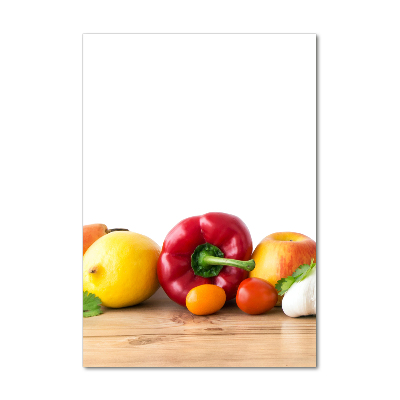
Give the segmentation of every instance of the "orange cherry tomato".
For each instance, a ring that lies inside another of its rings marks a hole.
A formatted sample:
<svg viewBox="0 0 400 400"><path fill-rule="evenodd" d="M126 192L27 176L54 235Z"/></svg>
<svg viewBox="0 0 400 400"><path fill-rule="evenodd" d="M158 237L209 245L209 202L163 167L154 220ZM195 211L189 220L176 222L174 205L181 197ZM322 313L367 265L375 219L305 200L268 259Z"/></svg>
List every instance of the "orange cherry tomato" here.
<svg viewBox="0 0 400 400"><path fill-rule="evenodd" d="M243 280L239 286L236 297L236 302L239 308L246 313L255 315L264 313L272 308L276 305L278 298L278 294L274 286L265 280L257 278L248 278Z"/></svg>
<svg viewBox="0 0 400 400"><path fill-rule="evenodd" d="M190 312L196 315L207 315L212 314L218 311L222 308L226 301L226 294L224 290L220 287L215 285L209 284L206 284L195 287L188 292L186 299L186 306Z"/></svg>

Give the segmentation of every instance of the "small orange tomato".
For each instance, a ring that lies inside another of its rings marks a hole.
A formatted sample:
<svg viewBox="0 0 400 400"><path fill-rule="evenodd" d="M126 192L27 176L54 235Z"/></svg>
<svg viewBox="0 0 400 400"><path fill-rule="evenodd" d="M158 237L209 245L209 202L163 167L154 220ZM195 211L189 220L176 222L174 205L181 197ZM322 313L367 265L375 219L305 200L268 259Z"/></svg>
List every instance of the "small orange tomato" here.
<svg viewBox="0 0 400 400"><path fill-rule="evenodd" d="M236 297L236 302L239 308L246 313L255 315L264 313L270 310L276 305L278 298L278 294L274 286L265 280L257 278L248 278L243 280L239 286Z"/></svg>
<svg viewBox="0 0 400 400"><path fill-rule="evenodd" d="M224 290L220 287L215 285L209 284L206 284L195 287L188 292L186 299L186 306L190 312L196 315L207 315L212 314L218 311L222 308L226 301L226 294Z"/></svg>

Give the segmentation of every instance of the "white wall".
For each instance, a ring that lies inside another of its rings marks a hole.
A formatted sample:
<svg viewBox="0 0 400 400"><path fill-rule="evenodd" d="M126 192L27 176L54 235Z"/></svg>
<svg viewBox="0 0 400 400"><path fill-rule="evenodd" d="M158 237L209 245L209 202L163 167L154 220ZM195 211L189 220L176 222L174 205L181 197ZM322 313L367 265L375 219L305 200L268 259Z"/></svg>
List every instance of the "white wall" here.
<svg viewBox="0 0 400 400"><path fill-rule="evenodd" d="M151 237L161 245L168 231L183 218L212 211L226 212L239 216L249 227L255 245L268 234L279 231L296 231L316 239L316 35L84 35L84 65L83 88L84 93L83 160L83 212L84 224L102 222L111 227L124 227Z"/></svg>

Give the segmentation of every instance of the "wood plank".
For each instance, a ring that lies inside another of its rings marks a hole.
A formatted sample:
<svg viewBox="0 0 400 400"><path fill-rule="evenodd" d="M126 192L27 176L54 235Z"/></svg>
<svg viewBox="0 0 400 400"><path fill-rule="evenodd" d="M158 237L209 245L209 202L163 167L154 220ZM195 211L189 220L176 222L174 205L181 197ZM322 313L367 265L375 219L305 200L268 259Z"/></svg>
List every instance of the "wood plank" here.
<svg viewBox="0 0 400 400"><path fill-rule="evenodd" d="M316 367L316 317L290 318L284 315L281 308L277 307L263 315L253 316L243 313L236 305L234 300L227 303L218 313L207 316L194 316L187 309L176 304L164 296L157 295L137 306L121 309L104 309L104 314L91 318L83 318L83 366L88 367Z"/></svg>
<svg viewBox="0 0 400 400"><path fill-rule="evenodd" d="M316 367L316 338L315 334L281 334L266 334L252 335L247 334L219 335L151 335L108 337L84 337L83 346L84 351L83 362L84 367Z"/></svg>
<svg viewBox="0 0 400 400"><path fill-rule="evenodd" d="M222 310L215 314L207 316L196 316L190 313L187 309L176 304L169 300L157 300L143 303L137 306L123 309L105 309L103 314L97 317L84 319L83 330L83 336L114 336L148 334L211 334L252 333L256 334L292 331L298 333L304 333L315 332L316 322L316 317L288 318L282 311L280 307L276 307L264 315L248 315L239 310L234 300L227 303Z"/></svg>

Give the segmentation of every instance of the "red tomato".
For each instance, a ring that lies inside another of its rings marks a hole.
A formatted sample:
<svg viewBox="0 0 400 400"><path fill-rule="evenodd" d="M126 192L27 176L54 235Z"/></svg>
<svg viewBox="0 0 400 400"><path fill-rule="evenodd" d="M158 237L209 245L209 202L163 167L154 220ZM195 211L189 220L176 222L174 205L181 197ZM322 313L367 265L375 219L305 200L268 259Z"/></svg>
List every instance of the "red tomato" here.
<svg viewBox="0 0 400 400"><path fill-rule="evenodd" d="M274 286L265 280L257 278L248 278L243 280L239 286L236 297L236 303L241 310L249 314L261 314L273 308L277 302L278 298L278 294Z"/></svg>

